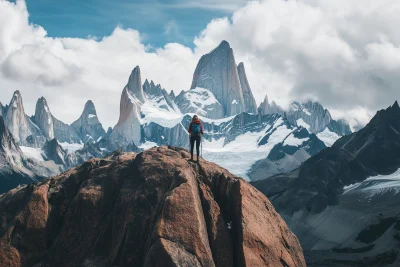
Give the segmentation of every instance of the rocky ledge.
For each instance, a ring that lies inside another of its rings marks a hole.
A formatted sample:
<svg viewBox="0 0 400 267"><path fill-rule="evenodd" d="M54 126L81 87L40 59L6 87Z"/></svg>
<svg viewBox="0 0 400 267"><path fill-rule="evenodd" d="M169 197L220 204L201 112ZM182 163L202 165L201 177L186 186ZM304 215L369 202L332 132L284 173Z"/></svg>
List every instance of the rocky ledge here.
<svg viewBox="0 0 400 267"><path fill-rule="evenodd" d="M204 266L298 266L306 266L302 249L296 237L277 213L267 198L252 186L215 164L201 160L199 164L189 162L189 155L186 151L175 148L159 147L138 154L132 153L115 154L103 159L93 159L65 173L38 183L14 189L0 196L0 266Z"/></svg>

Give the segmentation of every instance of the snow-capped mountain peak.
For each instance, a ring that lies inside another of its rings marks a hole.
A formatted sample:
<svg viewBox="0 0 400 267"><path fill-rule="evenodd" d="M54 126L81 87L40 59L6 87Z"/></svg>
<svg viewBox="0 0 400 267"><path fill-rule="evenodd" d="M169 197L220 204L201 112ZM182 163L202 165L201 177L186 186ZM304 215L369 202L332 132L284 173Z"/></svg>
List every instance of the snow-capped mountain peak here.
<svg viewBox="0 0 400 267"><path fill-rule="evenodd" d="M136 66L131 73L126 88L127 86L128 91L137 98L140 102L144 102L145 100L144 94L143 91L141 79L141 74L140 67L138 66Z"/></svg>

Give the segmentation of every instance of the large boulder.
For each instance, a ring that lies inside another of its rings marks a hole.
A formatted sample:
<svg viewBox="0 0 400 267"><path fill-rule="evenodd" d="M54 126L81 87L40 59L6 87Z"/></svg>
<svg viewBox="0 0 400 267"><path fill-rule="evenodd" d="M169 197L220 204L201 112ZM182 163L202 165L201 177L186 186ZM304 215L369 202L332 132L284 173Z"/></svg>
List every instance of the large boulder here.
<svg viewBox="0 0 400 267"><path fill-rule="evenodd" d="M132 153L126 154L116 153L105 159L93 159L76 168L38 184L15 189L0 197L0 266L6 266L212 266L306 266L298 240L291 232L265 196L246 182L214 164L202 160L199 164L189 162L189 154L183 150L161 147L148 150L139 154Z"/></svg>

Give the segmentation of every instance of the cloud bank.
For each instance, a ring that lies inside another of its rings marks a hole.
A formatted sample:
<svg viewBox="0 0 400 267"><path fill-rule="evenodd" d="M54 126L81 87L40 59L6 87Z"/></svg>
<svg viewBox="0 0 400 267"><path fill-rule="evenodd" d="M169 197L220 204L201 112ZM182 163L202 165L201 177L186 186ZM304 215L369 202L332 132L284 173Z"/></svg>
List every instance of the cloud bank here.
<svg viewBox="0 0 400 267"><path fill-rule="evenodd" d="M193 41L196 46L193 50L178 43L169 43L162 47L151 47L145 44L139 31L117 27L110 36L95 38L50 38L41 26L29 24L29 14L24 1L11 2L0 0L0 101L5 104L10 100L13 91L18 89L22 92L27 113L33 114L36 99L43 95L47 99L53 115L69 124L79 116L87 99L94 100L101 122L106 126L113 126L117 121L120 94L128 79L131 70L137 65L141 66L143 79L152 79L168 90L178 92L189 89L196 64L201 55L210 51L224 39L229 42L234 50L237 62L244 61L250 84L259 104L267 93L269 97L285 107L294 100L314 99L319 101L333 113L334 117L345 117L354 125L366 123L377 110L388 106L400 97L400 32L396 27L400 22L400 1L327 1L294 1L270 0L249 2L246 6L237 9L231 17L215 18ZM166 25L170 33L180 25Z"/></svg>

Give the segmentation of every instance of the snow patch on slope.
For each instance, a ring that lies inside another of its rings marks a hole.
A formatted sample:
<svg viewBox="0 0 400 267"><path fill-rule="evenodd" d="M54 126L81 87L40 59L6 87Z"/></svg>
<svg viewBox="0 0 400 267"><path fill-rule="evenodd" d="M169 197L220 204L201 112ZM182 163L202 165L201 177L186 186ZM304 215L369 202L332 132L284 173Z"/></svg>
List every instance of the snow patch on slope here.
<svg viewBox="0 0 400 267"><path fill-rule="evenodd" d="M329 147L333 145L341 136L333 132L332 132L327 128L325 128L324 131L321 132L317 134L317 136L320 140L324 142L327 147Z"/></svg>
<svg viewBox="0 0 400 267"><path fill-rule="evenodd" d="M343 194L347 194L356 191L364 193L369 197L371 197L378 194L382 194L386 193L390 191L397 195L400 191L400 169L389 175L379 175L370 177L363 181L362 182L343 187L344 191Z"/></svg>
<svg viewBox="0 0 400 267"><path fill-rule="evenodd" d="M72 153L83 148L84 146L84 144L80 144L76 143L71 144L64 142L66 143L59 143L61 146L63 148L67 150L68 150L69 153Z"/></svg>
<svg viewBox="0 0 400 267"><path fill-rule="evenodd" d="M299 146L303 144L302 143L308 140L308 138L304 138L300 139L295 137L292 132L284 141L283 145L295 146Z"/></svg>
<svg viewBox="0 0 400 267"><path fill-rule="evenodd" d="M29 157L27 158L32 158L38 161L44 161L43 155L42 154L42 150L40 148L36 148L24 146L20 146L21 149L25 156Z"/></svg>
<svg viewBox="0 0 400 267"><path fill-rule="evenodd" d="M181 122L183 115L179 111L169 110L160 107L160 105L167 104L165 100L158 102L154 100L147 100L141 107L141 113L146 115L141 120L141 124L148 124L152 122L160 125L164 127L171 128L175 126Z"/></svg>
<svg viewBox="0 0 400 267"><path fill-rule="evenodd" d="M306 129L310 132L310 125L305 122L301 117L300 119L299 119L296 121L297 125L302 127Z"/></svg>
<svg viewBox="0 0 400 267"><path fill-rule="evenodd" d="M233 141L223 146L224 142L223 138L216 141L214 140L211 142L204 140L203 147L203 154L205 159L213 162L227 169L234 174L243 178L249 180L247 174L253 164L257 161L266 158L266 157L274 146L286 138L292 131L283 122L282 118L279 118L274 124L272 129L268 132L272 125L267 125L262 132L248 132L239 136ZM258 147L258 142L262 137L271 132L274 127L276 129L269 138L267 144Z"/></svg>

